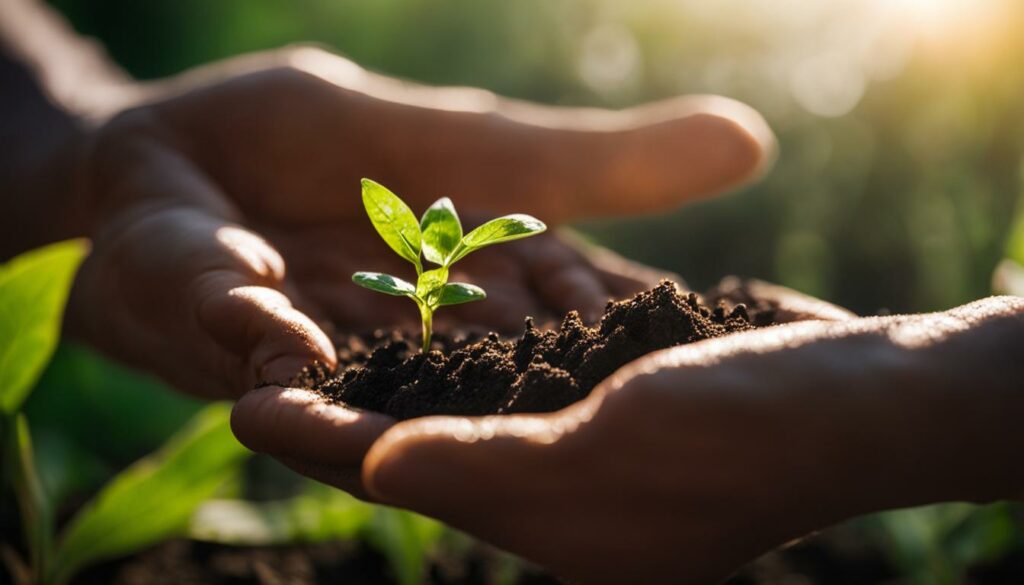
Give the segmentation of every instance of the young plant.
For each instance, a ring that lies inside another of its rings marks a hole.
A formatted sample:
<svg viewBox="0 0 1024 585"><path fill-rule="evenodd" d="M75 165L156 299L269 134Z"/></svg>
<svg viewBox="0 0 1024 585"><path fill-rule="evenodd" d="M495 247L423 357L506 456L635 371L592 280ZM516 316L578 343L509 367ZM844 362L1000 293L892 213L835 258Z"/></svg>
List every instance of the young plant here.
<svg viewBox="0 0 1024 585"><path fill-rule="evenodd" d="M362 179L362 200L367 213L375 229L393 251L415 266L417 277L416 286L397 277L375 272L357 272L351 277L356 284L372 290L392 295L410 297L418 306L422 322L422 351L429 351L432 332L433 313L441 306L461 304L485 299L487 295L483 289L467 283L448 283L450 267L472 252L490 245L536 235L546 230L544 223L529 215L513 214L493 219L464 235L459 218L450 199L441 198L429 207L418 222L409 207L399 197L383 186L369 179ZM421 256L438 267L425 271Z"/></svg>

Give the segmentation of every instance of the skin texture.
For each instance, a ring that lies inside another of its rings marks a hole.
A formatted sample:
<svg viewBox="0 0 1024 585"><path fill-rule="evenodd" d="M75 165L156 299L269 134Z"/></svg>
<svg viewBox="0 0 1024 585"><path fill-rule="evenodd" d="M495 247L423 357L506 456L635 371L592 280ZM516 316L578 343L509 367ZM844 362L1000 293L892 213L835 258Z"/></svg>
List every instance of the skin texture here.
<svg viewBox="0 0 1024 585"><path fill-rule="evenodd" d="M239 400L233 412L232 425L236 436L251 449L273 455L298 471L339 487L364 499L373 499L366 491L361 471L366 453L382 433L398 422L390 417L374 412L351 409L341 405L327 403L317 394L303 389L268 386L248 393ZM750 281L737 286L744 294L757 294L759 299L775 307L780 323L806 320L832 321L854 319L854 315L842 308L779 286L756 281Z"/></svg>
<svg viewBox="0 0 1024 585"><path fill-rule="evenodd" d="M412 270L377 238L359 201L359 178L366 176L387 184L419 213L442 194L455 200L468 226L501 213L528 212L555 226L576 218L654 212L718 193L756 177L772 158L773 138L762 118L743 104L713 96L686 97L623 111L552 108L508 100L470 88L426 88L377 75L317 48L297 47L241 57L158 82L136 83L103 62L102 54L84 47L36 3L14 0L1 8L6 21L22 25L0 27L5 48L3 72L15 90L5 93L16 112L5 138L27 147L0 161L0 180L12 187L9 206L16 211L0 220L0 249L6 257L33 245L73 236L92 237L93 250L77 277L67 312L67 331L123 362L157 374L185 392L208 398L238 397L260 381L287 380L311 361L335 362L328 335L334 327L351 330L412 324L418 317L406 299L382 298L349 282L357 269L408 275ZM573 308L595 317L608 299L647 288L663 275L601 251L588 251L554 233L477 254L457 266L451 278L481 285L489 300L440 313L438 328L464 321L500 330L517 329L526 316L559 315ZM56 130L38 137L24 120L51 124ZM53 209L67 210L53 222Z"/></svg>
<svg viewBox="0 0 1024 585"><path fill-rule="evenodd" d="M328 328L390 325L411 317L405 299L386 300L347 282L355 269L394 270L401 263L373 234L358 204L358 178L368 175L395 189L418 211L447 194L471 217L516 211L531 213L554 225L580 217L658 212L756 178L772 158L773 140L761 117L738 102L708 96L681 98L620 112L541 107L502 99L479 90L422 88L378 76L318 49L295 48L239 58L156 83L135 83L34 1L0 2L0 140L15 147L0 157L5 213L0 215L0 256L75 235L92 237L94 249L78 277L68 312L68 330L119 359L169 379L182 390L209 397L238 396L259 379L285 379L310 360L333 361ZM1013 464L1024 446L1019 423L1024 415L1024 300L998 297L940 314L857 320L841 309L762 283L751 284L795 323L667 350L643 357L608 379L585 401L552 415L468 418L435 417L403 422L322 402L309 392L273 386L250 392L237 403L232 423L239 440L309 475L370 499L425 512L582 582L714 582L765 550L817 528L872 510L950 500L982 502L1024 496L1024 468ZM499 328L519 325L522 316L577 308L593 314L609 298L651 285L654 272L550 234L475 256L452 277L483 285L491 299L448 315Z"/></svg>
<svg viewBox="0 0 1024 585"><path fill-rule="evenodd" d="M1013 464L1024 444L1018 425L1024 413L1024 299L1004 297L984 300L943 313L882 318L804 321L678 347L642 357L603 382L588 399L555 414L473 418L430 417L389 425L379 417L319 403L296 391L282 391L291 408L262 410L272 389L253 392L238 404L235 415L239 437L258 450L266 450L308 475L379 501L425 513L548 567L559 575L581 583L661 582L714 584L760 554L804 534L867 512L946 501L987 502L1024 497L1024 470ZM252 433L255 420L274 430L289 426L291 438ZM351 465L370 444L361 472Z"/></svg>
<svg viewBox="0 0 1024 585"><path fill-rule="evenodd" d="M550 194L557 192L595 198L578 209L600 215L607 187L587 186L593 175L583 173L583 164L601 150L615 151L620 134L528 126L493 112L448 113L370 98L296 68L282 67L235 77L121 114L99 129L90 144L83 182L99 213L93 251L76 284L69 310L75 330L111 354L162 375L184 390L210 397L237 396L261 380L285 380L313 359L333 364L333 353L321 323L356 330L397 324L416 317L404 299L381 299L349 282L353 271L368 269L404 274L410 269L378 240L358 200L358 177L366 173L394 186L416 210L425 209L439 193L449 193L468 213L522 211L566 221L575 213ZM624 287L622 268L596 265L552 234L468 258L452 276L482 286L491 295L487 302L442 314L501 329L517 327L525 316L564 312L575 306L594 314L611 297L651 284L637 280ZM624 131L638 144L659 140L664 128L630 116ZM674 123L679 135L704 140L715 138L705 119L691 120L688 113ZM761 153L750 141L751 155L734 167L735 180L752 173ZM380 150L425 140L434 134L448 137L393 156L380 156ZM655 207L706 194L699 192L676 191L676 199L654 191ZM719 128L723 140L753 140L728 120ZM679 170L652 158L648 172L657 175ZM365 125L369 122L403 117L406 123ZM516 168L517 181L504 180L508 168ZM491 169L483 174L462 169Z"/></svg>

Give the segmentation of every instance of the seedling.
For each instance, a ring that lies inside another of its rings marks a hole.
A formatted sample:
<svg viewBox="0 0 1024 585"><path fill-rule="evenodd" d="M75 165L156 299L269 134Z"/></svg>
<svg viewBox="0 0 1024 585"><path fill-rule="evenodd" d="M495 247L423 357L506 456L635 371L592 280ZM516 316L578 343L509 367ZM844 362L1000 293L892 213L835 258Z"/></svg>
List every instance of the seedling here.
<svg viewBox="0 0 1024 585"><path fill-rule="evenodd" d="M469 254L486 246L536 235L546 230L544 223L529 215L513 214L493 219L464 235L461 223L451 200L445 197L440 199L429 207L418 222L407 204L385 187L369 179L362 179L362 200L367 213L375 229L392 250L415 266L417 277L415 285L395 276L374 272L356 272L351 279L358 285L376 291L396 296L405 296L413 300L419 308L422 324L422 351L429 351L432 332L433 313L441 306L453 305L486 299L486 292L476 285L448 281L451 266ZM421 257L440 267L425 270Z"/></svg>

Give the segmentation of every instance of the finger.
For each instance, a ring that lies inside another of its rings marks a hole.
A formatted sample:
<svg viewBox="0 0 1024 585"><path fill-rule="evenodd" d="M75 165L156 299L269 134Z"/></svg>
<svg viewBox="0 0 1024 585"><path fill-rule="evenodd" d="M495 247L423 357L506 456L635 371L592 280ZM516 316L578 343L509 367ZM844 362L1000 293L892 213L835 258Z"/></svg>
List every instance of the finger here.
<svg viewBox="0 0 1024 585"><path fill-rule="evenodd" d="M627 259L608 249L600 246L587 246L582 251L598 276L616 299L624 299L654 287L663 280L668 280L676 284L677 288L686 291L688 287L682 277L675 273L650 267L640 263Z"/></svg>
<svg viewBox="0 0 1024 585"><path fill-rule="evenodd" d="M520 243L510 251L520 259L530 284L536 295L553 314L560 316L574 310L579 312L585 321L594 322L600 317L606 304L613 296L586 258L578 250L562 239L561 234L548 234Z"/></svg>
<svg viewBox="0 0 1024 585"><path fill-rule="evenodd" d="M576 264L558 268L548 276L534 282L534 287L555 313L561 315L574 310L578 312L583 320L588 323L594 323L600 318L604 308L613 297L595 272L585 265Z"/></svg>
<svg viewBox="0 0 1024 585"><path fill-rule="evenodd" d="M525 317L544 319L549 315L529 285L528 277L518 256L511 254L506 250L483 251L468 257L453 268L450 278L452 282L467 282L482 287L488 296L485 300L443 309L437 313L441 323L457 322L470 323L493 328L506 333L522 332Z"/></svg>
<svg viewBox="0 0 1024 585"><path fill-rule="evenodd" d="M350 273L343 279L339 278L333 279L324 278L314 281L305 281L301 283L303 294L315 302L334 323L348 331L362 331L387 326L409 327L418 324L418 313L414 304L405 298L384 295L358 286L352 282Z"/></svg>
<svg viewBox="0 0 1024 585"><path fill-rule="evenodd" d="M551 415L519 415L472 418L434 417L405 421L388 430L371 448L362 467L365 489L378 501L418 511L557 571L571 574L573 567L565 559L579 556L550 546L550 540L567 542L584 550L598 550L598 535L586 529L585 515L592 516L594 510L576 506L580 494L588 490L583 467L594 465L594 446L585 440L577 442L575 430L594 412L586 404ZM550 532L548 542L537 539L537 529ZM563 520L552 527L552 518ZM595 479L603 486L604 478Z"/></svg>
<svg viewBox="0 0 1024 585"><path fill-rule="evenodd" d="M214 224L210 226L217 247L208 251L212 257L208 263L200 264L198 273L191 281L186 299L200 327L223 349L242 360L246 367L243 390L263 381L287 382L306 365L316 361L331 365L336 362L333 346L323 331L305 314L294 308L290 298L280 291L285 287L285 271L283 258L262 238L240 227Z"/></svg>
<svg viewBox="0 0 1024 585"><path fill-rule="evenodd" d="M300 472L363 497L359 471L365 454L375 440L387 429L395 424L395 420L385 415L351 409L331 403L315 392L299 389L270 386L251 391L238 400L232 412L231 425L238 440L252 450L273 456Z"/></svg>
<svg viewBox="0 0 1024 585"><path fill-rule="evenodd" d="M246 361L249 378L245 382L248 388L262 381L286 382L299 373L303 367L317 361L332 366L337 362L333 346L321 329L306 315L293 308L288 298L278 290L266 287L249 285L243 276L228 270L201 275L194 287L193 300L199 324L221 347Z"/></svg>
<svg viewBox="0 0 1024 585"><path fill-rule="evenodd" d="M466 280L484 289L488 297L482 301L450 307L444 307L436 313L436 318L441 325L462 324L470 324L494 329L499 332L512 334L521 333L524 327L524 321L528 316L543 321L550 317L549 312L536 302L535 294L522 281L490 278L475 278Z"/></svg>
<svg viewBox="0 0 1024 585"><path fill-rule="evenodd" d="M810 320L843 321L856 318L856 314L848 310L828 302L782 286L755 279L743 280L733 277L724 279L705 297L713 304L721 300L733 303L744 303L756 309L771 311L774 323L787 323Z"/></svg>
<svg viewBox="0 0 1024 585"><path fill-rule="evenodd" d="M359 499L369 502L375 502L371 495L366 491L362 483L361 470L359 465L339 467L333 465L309 464L296 459L280 458L281 463L299 474L323 483L340 489Z"/></svg>
<svg viewBox="0 0 1024 585"><path fill-rule="evenodd" d="M530 469L537 472L537 464L543 456L542 447L557 439L557 429L543 417L517 415L504 417L497 416L478 418L430 417L402 422L388 430L370 449L363 466L363 480L368 492L379 501L420 511L457 525L477 514L491 502L501 501L506 511L515 506L511 496L515 489L503 471Z"/></svg>
<svg viewBox="0 0 1024 585"><path fill-rule="evenodd" d="M583 217L632 215L660 211L731 188L760 175L773 158L774 138L764 119L747 105L717 96L689 96L622 111L544 106L506 99L476 89L419 87L370 73L321 52L304 50L292 58L291 65L309 75L295 75L294 69L282 79L267 77L266 82L277 86L284 79L292 89L270 105L310 120L318 144L360 144L350 157L354 160L382 149L390 154L385 167L371 157L361 165L335 165L306 174L317 179L303 182L311 192L307 209L283 210L290 213L342 216L338 198L321 189L321 184L352 185L359 179L354 169L368 173L408 199L415 207L428 205L442 184L446 195L468 207L500 213L529 212L554 225ZM316 107L295 110L289 98L294 94ZM387 120L387 125L352 125L352 119ZM252 169L257 173L270 173L270 169Z"/></svg>

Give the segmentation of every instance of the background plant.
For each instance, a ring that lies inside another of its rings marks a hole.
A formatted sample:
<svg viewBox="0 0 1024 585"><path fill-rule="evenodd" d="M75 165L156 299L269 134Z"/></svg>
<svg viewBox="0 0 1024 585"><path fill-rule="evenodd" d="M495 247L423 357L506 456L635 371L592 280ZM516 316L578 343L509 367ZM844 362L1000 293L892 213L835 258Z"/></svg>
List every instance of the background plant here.
<svg viewBox="0 0 1024 585"><path fill-rule="evenodd" d="M56 506L53 487L40 473L27 416L20 410L57 344L63 308L73 275L87 248L82 241L59 243L18 257L0 267L0 398L5 474L17 498L27 558L21 559L12 545L2 544L2 558L15 582L25 585L60 585L68 582L77 571L97 561L128 554L185 531L193 511L233 476L249 453L232 436L228 422L230 407L225 404L209 405L173 435L161 449L117 474L56 534ZM51 473L50 479L68 475Z"/></svg>
<svg viewBox="0 0 1024 585"><path fill-rule="evenodd" d="M143 79L165 76L211 60L299 41L322 42L372 69L424 82L480 86L510 96L557 104L624 106L686 92L720 93L746 101L764 112L779 138L781 154L769 178L736 196L707 201L666 216L582 225L588 236L630 257L677 272L699 289L713 283L728 271L763 278L826 297L861 313L943 309L988 294L989 275L1005 256L1015 207L1024 227L1022 157L1024 150L1024 4L1017 0L937 1L830 0L821 2L667 0L454 0L442 3L402 0L368 2L241 0L159 2L51 0L84 33L96 36L131 73ZM202 406L147 377L109 363L85 349L64 342L26 408L32 421L41 475L60 475L50 460L77 460L62 484L82 490L155 447ZM941 582L978 562L1024 552L1024 526L1019 507L936 507L872 517L884 523L866 531L847 524L830 532L849 543L880 548L898 556L908 581ZM952 20L941 13L899 17L899 9L945 7L957 4L968 10ZM117 438L93 432L95 426L118 429ZM1024 243L1009 250L1024 265ZM896 552L912 546L929 554Z"/></svg>
<svg viewBox="0 0 1024 585"><path fill-rule="evenodd" d="M491 220L464 235L460 220L450 199L442 197L429 207L418 222L409 207L399 197L383 186L369 179L362 179L362 201L373 226L385 242L400 256L415 266L417 277L415 285L395 276L374 272L357 272L351 278L356 284L375 291L396 296L405 296L413 300L419 309L422 323L422 351L429 351L432 332L433 313L441 306L454 305L486 299L486 292L479 287L466 283L448 283L450 267L469 254L484 247L536 235L546 230L545 224L529 215L513 214ZM420 256L439 267L425 270Z"/></svg>

